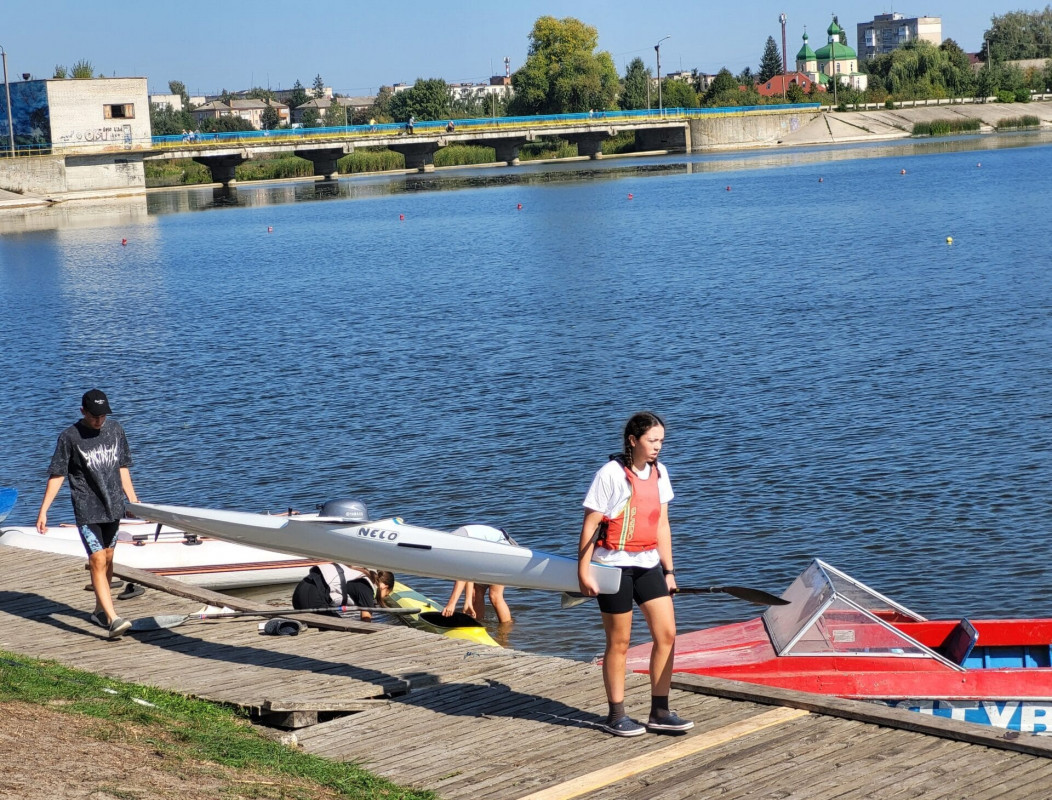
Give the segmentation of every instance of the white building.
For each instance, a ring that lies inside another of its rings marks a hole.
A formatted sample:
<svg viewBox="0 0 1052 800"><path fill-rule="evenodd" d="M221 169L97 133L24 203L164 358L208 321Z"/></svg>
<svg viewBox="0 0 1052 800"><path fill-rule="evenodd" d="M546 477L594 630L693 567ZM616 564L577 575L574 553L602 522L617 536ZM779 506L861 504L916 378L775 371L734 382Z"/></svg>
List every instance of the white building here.
<svg viewBox="0 0 1052 800"><path fill-rule="evenodd" d="M871 22L857 23L857 53L860 61L865 61L890 52L910 42L926 41L938 46L942 43L941 17L932 17L926 16L907 18L895 12L875 16Z"/></svg>

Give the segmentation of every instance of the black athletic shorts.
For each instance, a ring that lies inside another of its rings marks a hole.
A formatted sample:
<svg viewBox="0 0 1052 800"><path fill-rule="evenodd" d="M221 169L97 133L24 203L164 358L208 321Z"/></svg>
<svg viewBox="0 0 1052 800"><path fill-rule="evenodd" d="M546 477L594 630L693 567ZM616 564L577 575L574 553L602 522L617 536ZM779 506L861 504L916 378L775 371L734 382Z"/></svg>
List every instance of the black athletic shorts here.
<svg viewBox="0 0 1052 800"><path fill-rule="evenodd" d="M78 529L82 543L89 558L93 553L115 547L119 526L119 521L99 523L92 523L80 525Z"/></svg>
<svg viewBox="0 0 1052 800"><path fill-rule="evenodd" d="M615 594L600 594L597 599L600 609L603 613L617 614L631 612L634 600L639 605L653 599L670 596L661 564L651 568L635 567L621 567L621 581L619 589Z"/></svg>

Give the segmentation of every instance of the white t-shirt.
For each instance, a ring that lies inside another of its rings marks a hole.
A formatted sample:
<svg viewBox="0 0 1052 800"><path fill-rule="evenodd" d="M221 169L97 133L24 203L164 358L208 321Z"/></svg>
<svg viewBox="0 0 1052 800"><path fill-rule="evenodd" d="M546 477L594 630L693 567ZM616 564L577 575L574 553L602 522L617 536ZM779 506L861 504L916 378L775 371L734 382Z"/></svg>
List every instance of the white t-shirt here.
<svg viewBox="0 0 1052 800"><path fill-rule="evenodd" d="M587 509L602 512L608 519L617 516L624 508L631 496L631 488L623 467L618 460L610 460L596 473L582 505ZM661 561L657 549L639 551L611 550L597 545L593 551L592 560L606 565L620 567L637 566L649 568L657 565ZM664 505L671 501L674 496L666 466L659 463L658 491L660 503ZM649 479L652 466L648 464L637 474L642 481Z"/></svg>

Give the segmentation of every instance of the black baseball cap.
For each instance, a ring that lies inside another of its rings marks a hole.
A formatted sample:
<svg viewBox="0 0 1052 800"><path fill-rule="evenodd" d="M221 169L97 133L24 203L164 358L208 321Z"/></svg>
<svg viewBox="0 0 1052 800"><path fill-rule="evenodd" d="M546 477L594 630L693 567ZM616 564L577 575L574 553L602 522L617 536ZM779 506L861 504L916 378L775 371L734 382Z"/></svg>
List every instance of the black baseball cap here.
<svg viewBox="0 0 1052 800"><path fill-rule="evenodd" d="M90 414L94 416L100 416L107 415L112 413L107 397L101 390L93 389L86 392L82 398L82 409Z"/></svg>

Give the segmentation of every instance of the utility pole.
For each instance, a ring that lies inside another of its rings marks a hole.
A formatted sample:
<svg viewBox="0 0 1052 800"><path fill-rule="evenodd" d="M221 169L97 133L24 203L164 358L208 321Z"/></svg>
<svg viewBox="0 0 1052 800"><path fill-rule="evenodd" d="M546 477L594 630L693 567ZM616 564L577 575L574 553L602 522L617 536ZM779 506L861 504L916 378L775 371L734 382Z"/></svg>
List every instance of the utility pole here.
<svg viewBox="0 0 1052 800"><path fill-rule="evenodd" d="M783 68L782 79L782 92L784 101L786 94L787 58L786 35L786 27L787 17L784 12L779 15L779 20L781 25L782 43L782 64Z"/></svg>
<svg viewBox="0 0 1052 800"><path fill-rule="evenodd" d="M662 42L670 38L670 34L660 39L654 48L656 52L658 94L659 106L659 115L663 117L663 106L661 80L660 57L660 46Z"/></svg>
<svg viewBox="0 0 1052 800"><path fill-rule="evenodd" d="M2 56L3 66L3 77L6 99L6 105L8 125L10 154L12 158L15 156L15 145L9 84L7 75L6 52L2 46L0 46L0 56Z"/></svg>

